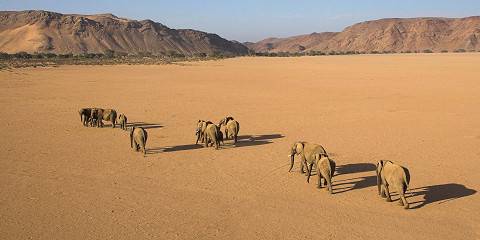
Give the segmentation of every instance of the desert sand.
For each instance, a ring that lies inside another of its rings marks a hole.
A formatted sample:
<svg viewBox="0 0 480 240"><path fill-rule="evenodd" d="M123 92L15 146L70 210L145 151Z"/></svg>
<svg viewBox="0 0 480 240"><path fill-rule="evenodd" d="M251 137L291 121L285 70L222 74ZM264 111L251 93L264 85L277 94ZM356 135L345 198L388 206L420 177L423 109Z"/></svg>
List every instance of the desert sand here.
<svg viewBox="0 0 480 240"><path fill-rule="evenodd" d="M416 55L376 55L285 58L244 58L154 66L63 66L56 68L18 69L0 72L1 137L0 142L0 236L4 239L372 239L479 239L480 215L480 109L480 54L422 54ZM337 164L333 195L315 187L316 175L308 185L296 161L294 172L288 173L289 148L296 139L323 144ZM146 126L149 136L147 144L148 154L145 158L131 149L127 132L118 129L82 127L77 111L80 107L116 108L138 126ZM387 159L408 167L412 176L408 198L411 209L405 210L394 202L388 203L377 195L374 163L381 159ZM218 121L228 113L240 121L240 142L233 148L229 140L220 150L195 146L195 124L198 119Z"/></svg>

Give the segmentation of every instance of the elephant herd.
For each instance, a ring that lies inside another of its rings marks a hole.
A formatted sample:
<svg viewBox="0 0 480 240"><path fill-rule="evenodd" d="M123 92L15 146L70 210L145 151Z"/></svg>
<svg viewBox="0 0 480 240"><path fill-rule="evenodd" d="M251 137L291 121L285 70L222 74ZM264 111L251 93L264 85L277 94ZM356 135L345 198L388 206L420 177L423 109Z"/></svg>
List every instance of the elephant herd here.
<svg viewBox="0 0 480 240"><path fill-rule="evenodd" d="M322 179L324 179L325 184L329 192L332 193L332 179L335 173L336 163L331 159L329 157L324 147L318 144L299 141L292 145L289 156L291 160L289 171L290 172L294 166L295 156L300 156L300 173L307 175L307 182L309 182L313 167L316 169L318 178L317 183L317 188L322 188ZM377 163L376 169L378 193L382 198L386 198L387 203L391 201L390 190L395 191L400 195L399 204L406 209L410 207L405 197L405 193L408 188L410 178L409 169L389 161L382 160Z"/></svg>
<svg viewBox="0 0 480 240"><path fill-rule="evenodd" d="M110 121L112 125L112 128L115 128L117 121L120 126L121 130L127 130L127 117L124 113L119 115L117 120L117 111L113 109L91 108L83 108L79 110L80 119L82 123L86 127L104 127L103 121ZM148 135L145 129L138 127L133 126L130 130L130 140L131 146L135 151L139 151L141 149L145 157L146 151L146 144Z"/></svg>
<svg viewBox="0 0 480 240"><path fill-rule="evenodd" d="M311 169L315 168L318 176L317 187L322 189L322 179L328 191L333 194L332 181L335 173L336 165L335 161L331 159L323 146L309 142L297 141L292 145L289 156L291 161L290 164L289 173L293 168L296 155L300 157L300 174L306 174L308 183L313 170ZM405 193L408 188L410 180L409 169L389 161L382 160L377 163L376 168L378 194L389 202L391 201L390 191L395 191L400 195L399 204L408 210L409 205L405 197ZM214 146L216 150L224 143L224 139L232 139L234 144L237 143L240 126L239 122L229 115L219 121L218 125L210 121L198 120L195 132L197 145L200 141L205 147ZM117 116L117 112L112 109L90 108L83 108L79 110L80 119L84 126L97 127L104 127L103 121L110 121L114 129L117 122L123 130L127 130L127 117L123 114ZM146 145L148 134L144 128L134 126L129 130L131 147L137 152L141 149L144 155L146 155ZM224 127L224 133L220 130Z"/></svg>
<svg viewBox="0 0 480 240"><path fill-rule="evenodd" d="M210 121L198 120L195 135L197 136L196 145L200 141L204 143L205 147L212 146L214 145L217 150L222 142L223 145L223 139L233 139L234 144L237 144L238 135L240 127L239 123L231 116L227 116L221 120L218 125L215 124ZM225 136L221 130L221 126L225 126L224 130Z"/></svg>

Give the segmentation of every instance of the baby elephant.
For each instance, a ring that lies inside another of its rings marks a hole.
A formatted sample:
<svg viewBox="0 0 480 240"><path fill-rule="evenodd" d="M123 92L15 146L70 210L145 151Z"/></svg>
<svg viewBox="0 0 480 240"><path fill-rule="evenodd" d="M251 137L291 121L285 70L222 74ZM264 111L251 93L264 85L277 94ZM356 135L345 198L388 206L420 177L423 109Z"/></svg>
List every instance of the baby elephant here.
<svg viewBox="0 0 480 240"><path fill-rule="evenodd" d="M307 168L309 172L308 174L307 181L308 183L310 177L313 165L314 165L317 170L318 180L318 188L322 188L322 179L325 179L328 191L329 191L331 195L333 193L332 184L332 178L333 178L336 166L336 163L325 154L320 154L316 153L314 157L314 162Z"/></svg>
<svg viewBox="0 0 480 240"><path fill-rule="evenodd" d="M408 187L410 181L410 177L409 170L406 168L389 161L382 160L377 163L377 167L376 171L377 175L377 180L378 194L389 202L391 202L390 189L397 192L400 196L399 205L404 206L405 210L409 208L409 205L405 197L405 193Z"/></svg>
<svg viewBox="0 0 480 240"><path fill-rule="evenodd" d="M122 114L120 114L118 118L118 123L119 123L122 130L127 130L127 119L126 115Z"/></svg>
<svg viewBox="0 0 480 240"><path fill-rule="evenodd" d="M147 132L142 128L140 127L132 127L132 129L130 132L130 136L131 148L134 148L136 152L137 151L141 148L144 155L145 156L146 155L146 151L145 149L148 136Z"/></svg>

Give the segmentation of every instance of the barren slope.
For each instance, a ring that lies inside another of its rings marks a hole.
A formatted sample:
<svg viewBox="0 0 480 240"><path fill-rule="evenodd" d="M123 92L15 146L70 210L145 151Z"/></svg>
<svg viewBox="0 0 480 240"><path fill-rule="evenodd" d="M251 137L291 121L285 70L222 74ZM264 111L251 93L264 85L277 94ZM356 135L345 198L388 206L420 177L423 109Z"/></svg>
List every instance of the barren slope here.
<svg viewBox="0 0 480 240"><path fill-rule="evenodd" d="M148 20L137 21L117 17L111 14L88 15L63 14L44 11L2 11L0 15L0 51L11 53L23 51L32 52L77 53L84 53L88 52L101 53L110 50L126 53L134 53L147 52L157 54L164 54L172 51L188 55L199 53L205 53L210 54L216 52L227 54L239 55L247 53L247 48L241 44L223 39L217 35L188 29L177 30L168 28L164 25Z"/></svg>
<svg viewBox="0 0 480 240"><path fill-rule="evenodd" d="M248 47L259 52L295 52L315 50L318 51L358 51L362 52L381 51L418 51L431 50L439 52L443 50L453 51L458 49L473 50L480 50L480 17L470 17L466 18L408 18L404 19L398 18L376 20L359 23L346 28L342 32L336 33L317 33L292 37L281 39L266 39L254 44L249 44Z"/></svg>
<svg viewBox="0 0 480 240"><path fill-rule="evenodd" d="M0 115L2 134L0 141L0 236L4 239L334 239L479 239L480 219L480 161L480 111L479 54L433 54L429 55L378 55L284 58L240 58L218 61L159 66L65 66L47 69L26 69L0 73L0 107L6 111ZM308 185L295 164L295 172L288 173L290 144L299 139L323 144L337 162L338 175L334 177L334 195L315 188L315 179ZM131 150L127 133L118 129L83 128L76 110L85 106L114 107L137 125L145 126L149 134L147 158ZM387 203L378 197L373 163L380 159L389 159L409 167L412 176L409 199L412 209L404 210L395 203ZM217 151L194 145L194 130L197 119L219 120L227 114L233 115L241 125L238 147L226 146Z"/></svg>

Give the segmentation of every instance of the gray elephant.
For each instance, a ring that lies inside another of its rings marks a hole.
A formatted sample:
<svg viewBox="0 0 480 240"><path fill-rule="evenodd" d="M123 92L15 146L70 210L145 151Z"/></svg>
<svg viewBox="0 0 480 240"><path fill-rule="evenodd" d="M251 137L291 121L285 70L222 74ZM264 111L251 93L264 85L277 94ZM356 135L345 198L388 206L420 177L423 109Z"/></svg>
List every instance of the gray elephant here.
<svg viewBox="0 0 480 240"><path fill-rule="evenodd" d="M218 151L220 144L220 131L218 127L214 124L208 124L205 129L203 136L204 136L204 141L205 147L208 147L208 145L210 141L214 144L216 150L217 149Z"/></svg>
<svg viewBox="0 0 480 240"><path fill-rule="evenodd" d="M382 160L377 163L377 167L376 171L377 175L377 181L378 193L381 197L386 198L386 201L391 202L390 190L396 191L400 196L399 205L404 206L405 210L409 208L409 205L405 197L405 193L408 188L410 180L410 174L408 169L390 161Z"/></svg>
<svg viewBox="0 0 480 240"><path fill-rule="evenodd" d="M148 135L146 131L143 128L139 127L132 127L132 128L130 132L130 136L131 148L133 148L136 150L134 151L139 151L139 149L141 149L145 157L146 153L146 145L148 137Z"/></svg>
<svg viewBox="0 0 480 240"><path fill-rule="evenodd" d="M103 123L102 120L106 121L110 121L112 124L112 128L115 128L116 125L117 113L115 110L111 109L101 109L101 111L99 111L100 122L102 127L103 127Z"/></svg>
<svg viewBox="0 0 480 240"><path fill-rule="evenodd" d="M237 141L237 139L240 127L238 121L236 121L233 117L229 116L227 116L220 121L219 124L220 127L224 125L225 125L225 139L233 139L235 144Z"/></svg>
<svg viewBox="0 0 480 240"><path fill-rule="evenodd" d="M291 159L291 164L289 169L289 173L292 169L294 164L294 161L295 155L300 155L300 164L301 162L300 171L301 173L305 173L304 168L304 164L307 168L306 174L308 174L308 164L310 164L314 163L315 159L315 154L320 154L327 155L327 154L324 148L320 145L301 141L296 141L292 146L290 151L290 155L288 155Z"/></svg>
<svg viewBox="0 0 480 240"><path fill-rule="evenodd" d="M82 123L84 126L88 126L88 125L90 121L91 112L92 108L81 108L79 111L80 119Z"/></svg>
<svg viewBox="0 0 480 240"><path fill-rule="evenodd" d="M128 120L126 115L122 114L121 113L118 117L118 123L119 123L122 130L127 130L127 122Z"/></svg>
<svg viewBox="0 0 480 240"><path fill-rule="evenodd" d="M308 169L309 173L308 172L307 182L309 182L309 180L313 166L314 165L317 170L318 182L317 188L321 188L322 186L322 179L325 179L327 187L331 195L333 193L332 184L332 179L334 175L336 167L336 163L325 154L316 154L315 153L314 158L315 159L313 164L310 164L307 169Z"/></svg>
<svg viewBox="0 0 480 240"><path fill-rule="evenodd" d="M90 126L93 127L100 127L99 122L99 115L100 109L96 108L92 108L90 112Z"/></svg>
<svg viewBox="0 0 480 240"><path fill-rule="evenodd" d="M202 144L203 142L204 144L204 136L205 130L208 124L214 124L211 121L199 120L198 119L197 126L195 134L197 136L196 143L197 145L200 140Z"/></svg>

